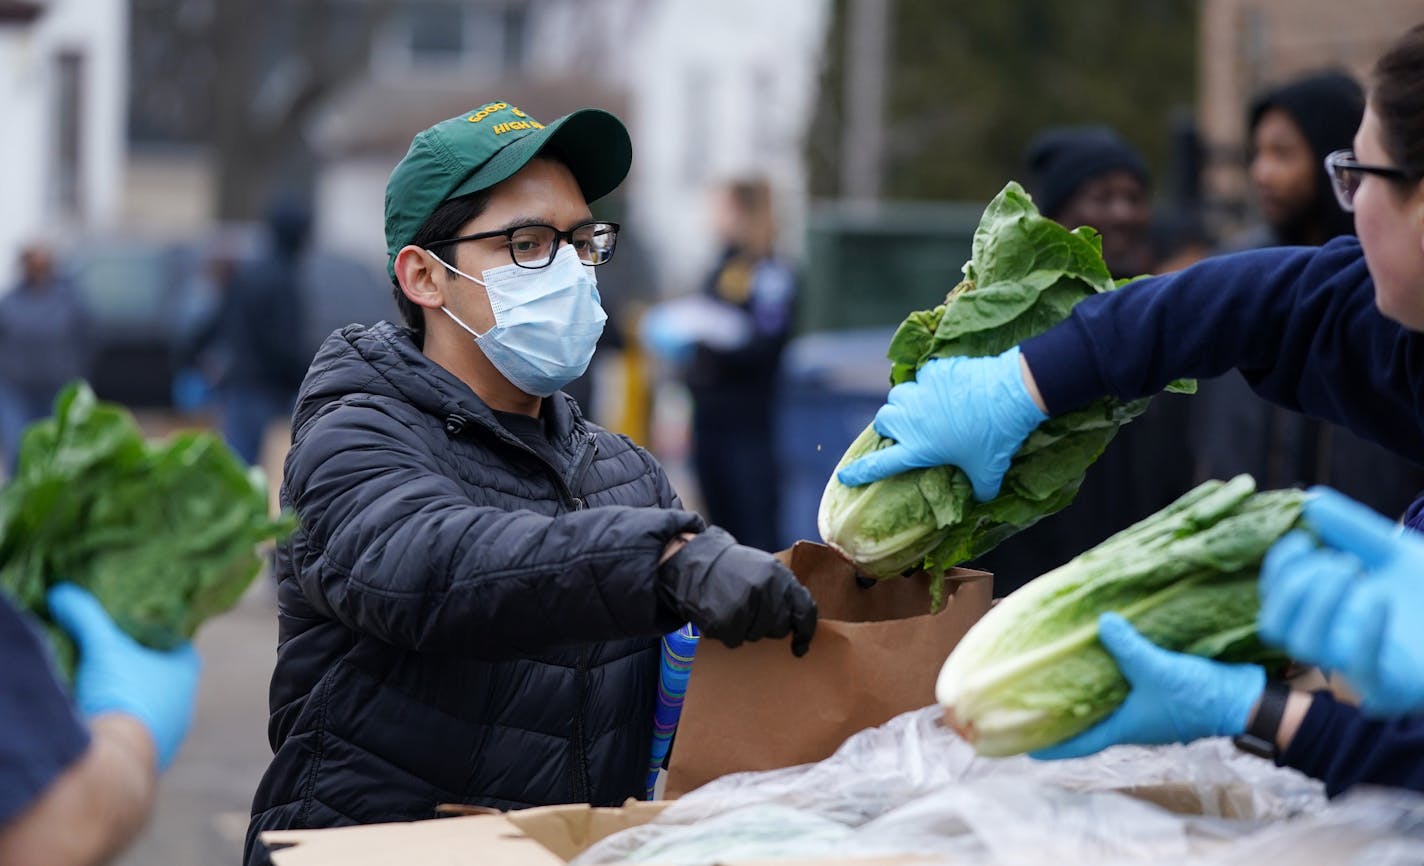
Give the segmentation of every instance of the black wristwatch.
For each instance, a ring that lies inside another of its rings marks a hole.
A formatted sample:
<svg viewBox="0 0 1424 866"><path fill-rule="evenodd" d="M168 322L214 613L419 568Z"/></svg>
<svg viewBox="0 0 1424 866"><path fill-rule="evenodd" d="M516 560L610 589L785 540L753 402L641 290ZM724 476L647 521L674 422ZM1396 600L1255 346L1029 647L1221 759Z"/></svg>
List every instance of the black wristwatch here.
<svg viewBox="0 0 1424 866"><path fill-rule="evenodd" d="M1285 682L1271 681L1266 684L1260 699L1258 710L1244 733L1233 738L1234 745L1243 751L1266 759L1275 760L1279 753L1276 740L1291 689Z"/></svg>

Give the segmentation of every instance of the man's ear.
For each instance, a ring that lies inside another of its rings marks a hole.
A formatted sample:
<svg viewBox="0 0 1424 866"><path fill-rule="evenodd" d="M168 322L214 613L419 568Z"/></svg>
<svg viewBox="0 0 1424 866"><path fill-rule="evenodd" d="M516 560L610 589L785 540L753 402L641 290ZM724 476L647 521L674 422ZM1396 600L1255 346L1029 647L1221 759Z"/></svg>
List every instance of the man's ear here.
<svg viewBox="0 0 1424 866"><path fill-rule="evenodd" d="M444 288L446 284L446 269L429 253L417 246L407 245L399 251L395 261L395 272L403 293L412 303L423 308L435 310L445 305Z"/></svg>

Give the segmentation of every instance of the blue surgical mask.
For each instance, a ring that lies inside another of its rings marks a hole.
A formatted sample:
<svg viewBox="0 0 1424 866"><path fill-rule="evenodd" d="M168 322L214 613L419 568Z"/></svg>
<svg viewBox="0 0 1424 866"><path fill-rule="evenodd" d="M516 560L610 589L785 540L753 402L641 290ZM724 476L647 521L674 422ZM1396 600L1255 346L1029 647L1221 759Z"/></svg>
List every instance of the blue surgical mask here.
<svg viewBox="0 0 1424 866"><path fill-rule="evenodd" d="M478 347L502 375L524 393L547 398L583 374L590 363L607 318L601 306L593 268L583 264L572 246L562 246L551 264L541 269L529 269L512 264L482 271L483 281L457 270L435 255L436 259L457 274L485 287L495 320L494 326L481 335L442 305L441 309L459 326L473 336Z"/></svg>

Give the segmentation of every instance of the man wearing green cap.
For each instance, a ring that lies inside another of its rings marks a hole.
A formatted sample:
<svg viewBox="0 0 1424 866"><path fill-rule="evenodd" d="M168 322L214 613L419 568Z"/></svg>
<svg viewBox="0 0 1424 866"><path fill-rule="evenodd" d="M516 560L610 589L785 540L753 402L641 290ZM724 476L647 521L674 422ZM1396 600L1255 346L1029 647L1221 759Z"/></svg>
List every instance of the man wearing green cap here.
<svg viewBox="0 0 1424 866"><path fill-rule="evenodd" d="M261 830L427 819L441 802L509 808L569 802L615 805L643 790L659 668L657 637L689 621L726 644L791 635L793 651L804 654L815 627L815 605L781 563L684 511L657 462L629 441L590 424L560 389L586 369L605 320L594 275L614 253L619 226L594 219L588 205L620 184L632 161L628 133L613 115L589 108L544 126L514 105L494 101L420 132L388 182L385 214L390 272L405 325L350 326L332 335L315 358L298 399L281 497L300 516L301 528L278 552L280 641L270 694L273 759L255 797L245 862L264 863Z"/></svg>

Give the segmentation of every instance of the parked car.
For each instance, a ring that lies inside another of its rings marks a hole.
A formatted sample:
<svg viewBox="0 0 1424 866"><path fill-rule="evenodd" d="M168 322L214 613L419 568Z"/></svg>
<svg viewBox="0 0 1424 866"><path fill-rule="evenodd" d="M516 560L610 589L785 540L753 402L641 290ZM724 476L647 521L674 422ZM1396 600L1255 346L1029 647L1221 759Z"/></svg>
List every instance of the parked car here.
<svg viewBox="0 0 1424 866"><path fill-rule="evenodd" d="M209 345L211 318L218 314L226 268L261 254L265 240L260 224L230 224L178 242L126 237L87 238L61 256L66 271L75 281L93 315L94 357L90 381L99 397L140 408L174 408L176 396L186 410L207 390L219 385L222 373L221 348ZM306 253L300 265L301 295L305 313L302 331L295 335L313 355L328 333L351 322L370 324L396 314L385 273L343 254L318 248ZM273 310L275 324L291 311Z"/></svg>

